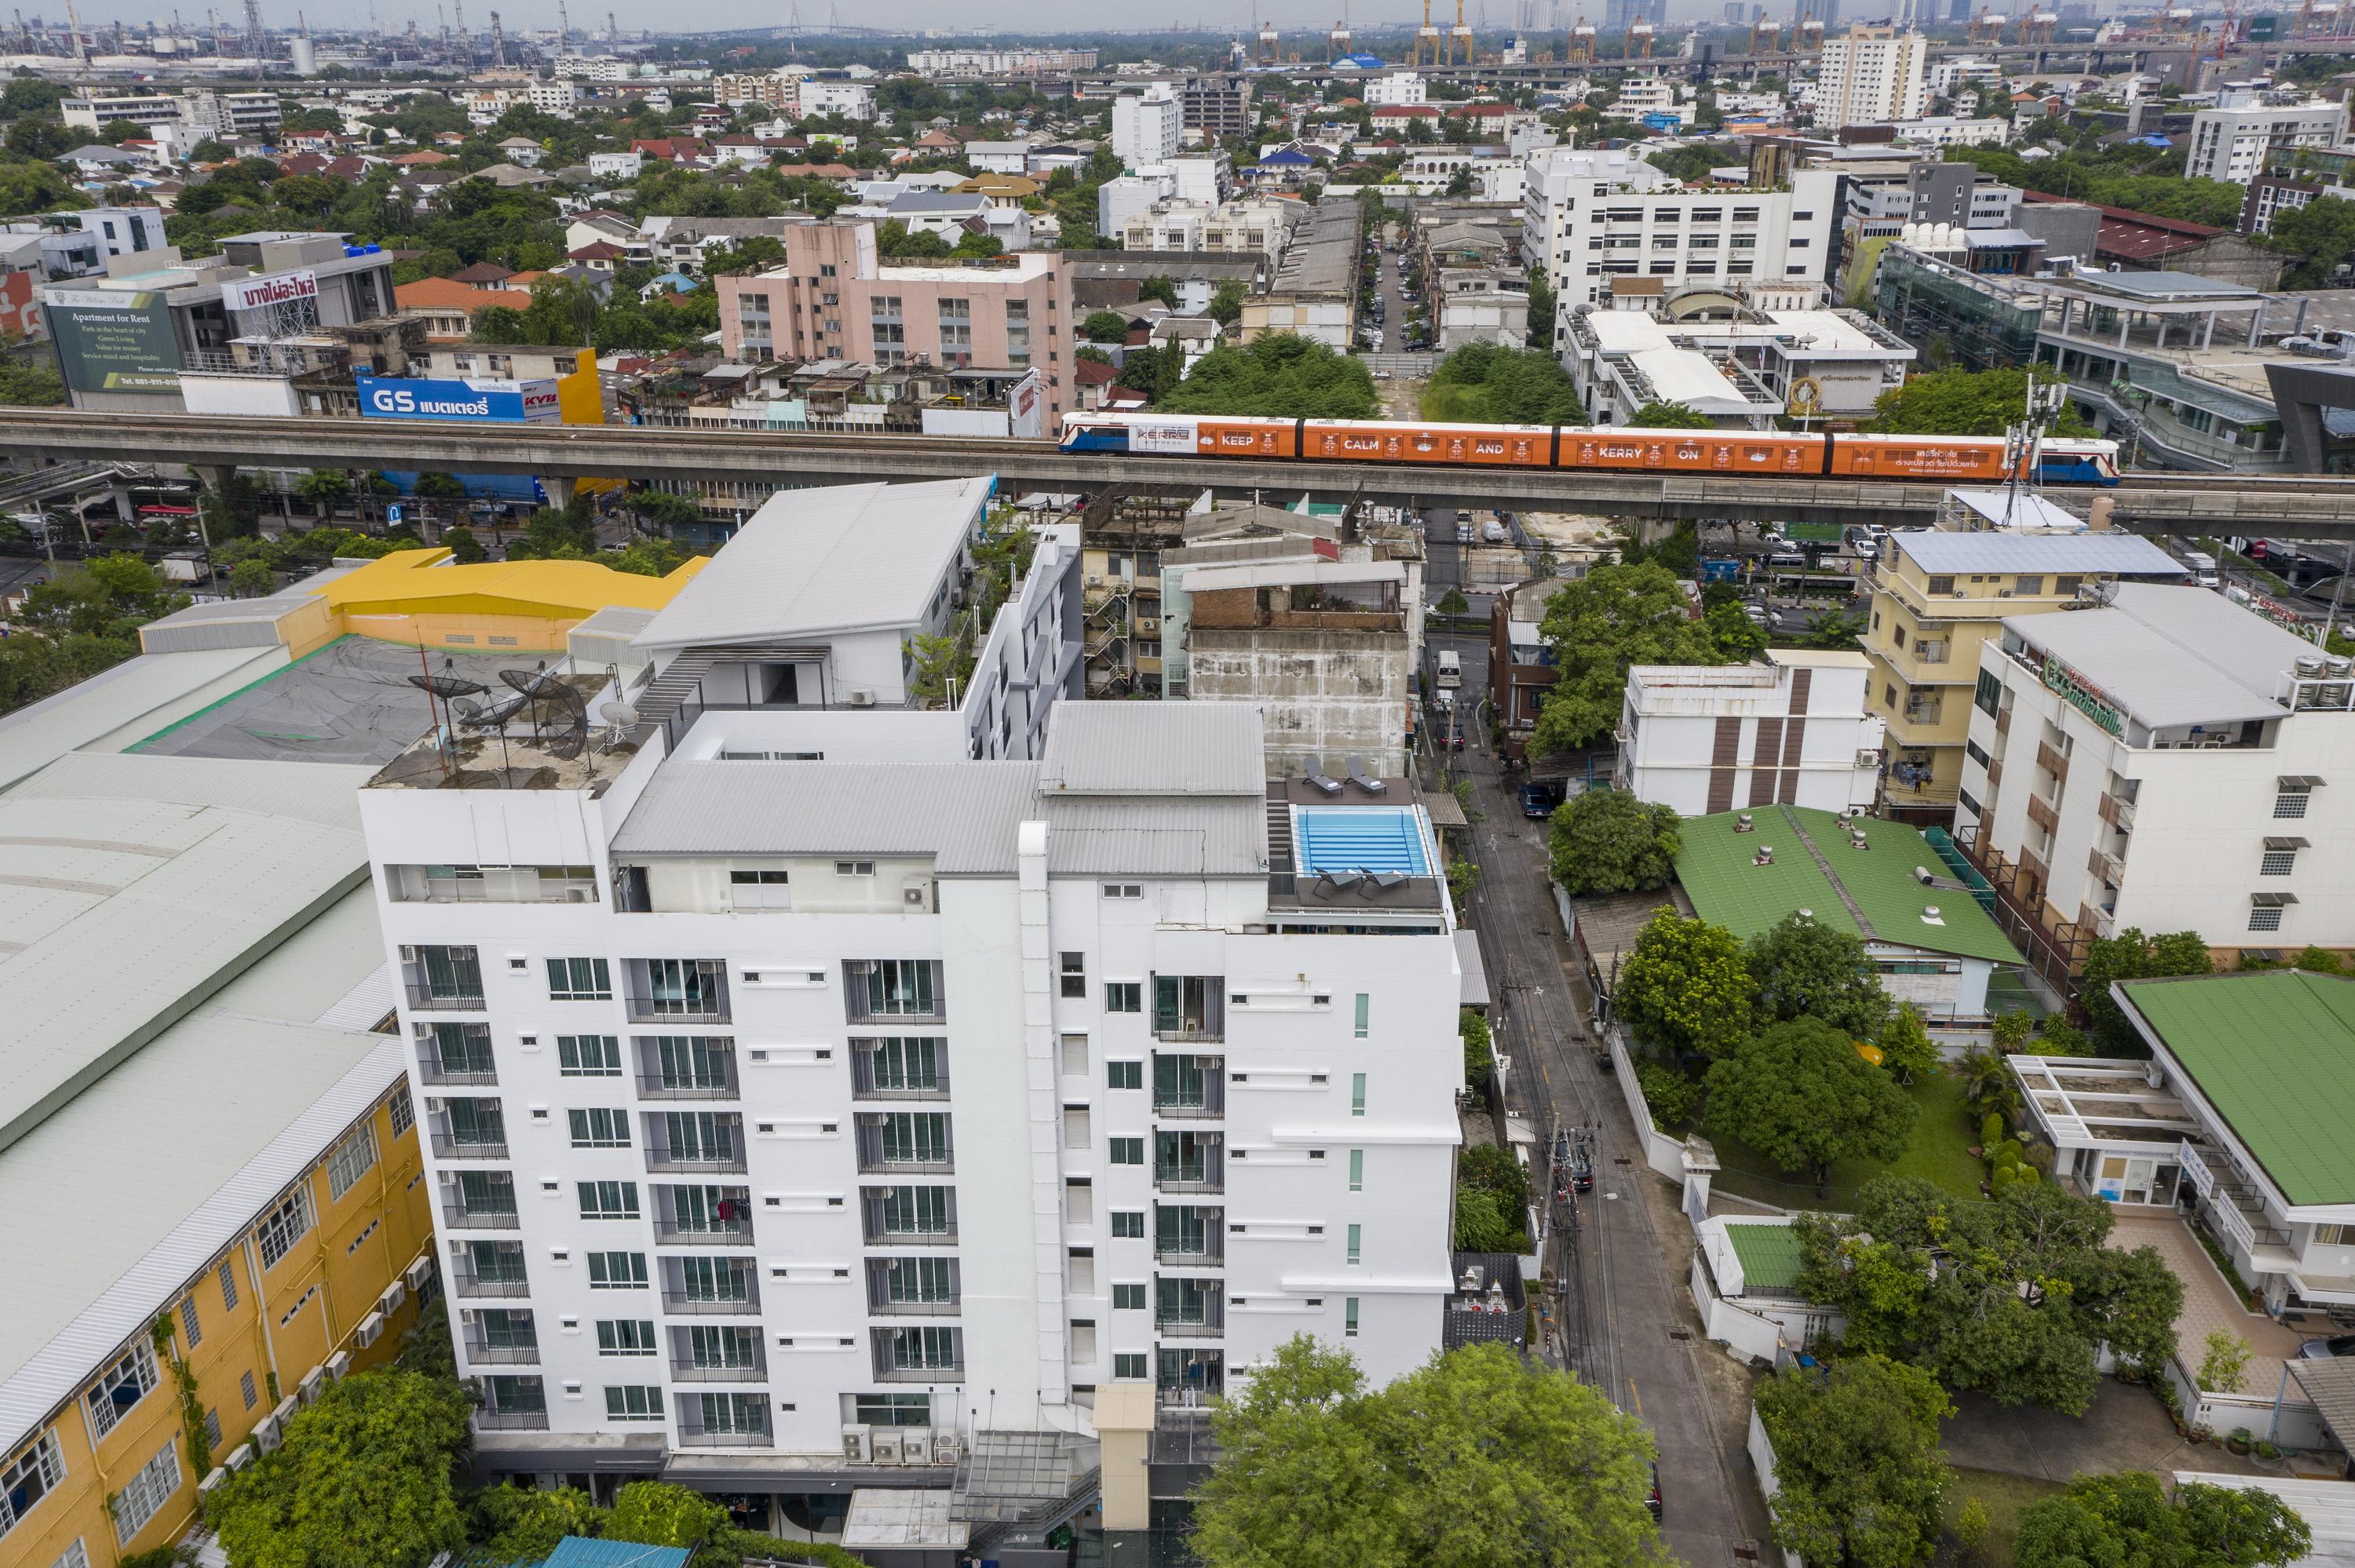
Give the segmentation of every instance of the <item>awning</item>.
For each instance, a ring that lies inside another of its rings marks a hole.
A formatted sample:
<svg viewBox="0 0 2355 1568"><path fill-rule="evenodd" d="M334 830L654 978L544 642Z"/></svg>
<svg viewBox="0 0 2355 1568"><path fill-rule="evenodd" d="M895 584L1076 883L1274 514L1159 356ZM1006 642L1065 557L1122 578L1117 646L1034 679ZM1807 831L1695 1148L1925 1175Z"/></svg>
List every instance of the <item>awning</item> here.
<svg viewBox="0 0 2355 1568"><path fill-rule="evenodd" d="M2290 1359L2286 1363L2289 1372L2316 1407L2328 1430L2345 1447L2355 1443L2355 1358Z"/></svg>
<svg viewBox="0 0 2355 1568"><path fill-rule="evenodd" d="M1461 971L1460 1005L1472 1008L1487 1008L1491 1000L1485 966L1476 932L1460 928L1454 934Z"/></svg>

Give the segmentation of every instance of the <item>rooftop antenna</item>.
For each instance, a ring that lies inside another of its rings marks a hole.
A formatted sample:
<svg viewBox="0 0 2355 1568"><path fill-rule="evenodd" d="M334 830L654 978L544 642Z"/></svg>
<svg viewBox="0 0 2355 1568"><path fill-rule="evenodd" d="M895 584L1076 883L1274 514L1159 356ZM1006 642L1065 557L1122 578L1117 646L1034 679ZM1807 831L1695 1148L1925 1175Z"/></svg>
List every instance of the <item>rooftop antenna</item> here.
<svg viewBox="0 0 2355 1568"><path fill-rule="evenodd" d="M262 21L259 0L245 0L246 45L248 57L256 62L258 68L268 58L268 42Z"/></svg>
<svg viewBox="0 0 2355 1568"><path fill-rule="evenodd" d="M570 33L568 10L563 0L558 0L559 25L556 53L560 58L570 46Z"/></svg>
<svg viewBox="0 0 2355 1568"><path fill-rule="evenodd" d="M495 69L504 68L504 39L499 11L494 10L490 12L492 26L493 66Z"/></svg>
<svg viewBox="0 0 2355 1568"><path fill-rule="evenodd" d="M619 41L618 25L614 13L609 10L607 40L610 45L617 45Z"/></svg>

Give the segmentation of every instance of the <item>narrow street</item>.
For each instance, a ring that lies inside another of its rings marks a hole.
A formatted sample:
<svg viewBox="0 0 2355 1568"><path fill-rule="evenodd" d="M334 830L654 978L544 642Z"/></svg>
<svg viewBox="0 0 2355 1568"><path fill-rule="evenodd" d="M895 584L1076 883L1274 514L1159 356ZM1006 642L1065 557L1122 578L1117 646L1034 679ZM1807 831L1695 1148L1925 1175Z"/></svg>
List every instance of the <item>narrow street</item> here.
<svg viewBox="0 0 2355 1568"><path fill-rule="evenodd" d="M1556 1126L1593 1128L1596 1152L1594 1188L1579 1197L1575 1224L1557 1220L1546 1260L1563 1286L1555 1314L1565 1363L1647 1425L1658 1442L1664 1541L1677 1558L1692 1568L1720 1568L1764 1538L1767 1524L1732 1409L1741 1372L1700 1337L1686 1279L1691 1245L1670 1186L1645 1167L1617 1086L1598 1070L1586 1024L1593 1001L1573 968L1547 874L1546 823L1523 817L1518 783L1476 740L1455 758L1458 775L1476 783L1473 833L1483 876L1470 901L1493 994L1497 1049L1512 1056L1520 1086L1513 1108L1529 1118L1543 1152ZM1486 685L1487 647L1479 638L1449 636L1437 641L1461 655L1466 717L1476 714ZM1547 1180L1541 1164L1532 1181L1542 1191Z"/></svg>

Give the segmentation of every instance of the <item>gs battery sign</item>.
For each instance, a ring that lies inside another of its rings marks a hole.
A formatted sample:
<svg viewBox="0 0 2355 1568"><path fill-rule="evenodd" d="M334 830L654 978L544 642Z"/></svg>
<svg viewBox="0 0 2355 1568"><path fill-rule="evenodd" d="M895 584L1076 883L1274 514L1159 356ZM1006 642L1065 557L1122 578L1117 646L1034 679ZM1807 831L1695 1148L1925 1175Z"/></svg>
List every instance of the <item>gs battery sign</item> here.
<svg viewBox="0 0 2355 1568"><path fill-rule="evenodd" d="M355 378L363 417L400 419L481 423L557 422L559 412L555 381L551 379L504 380L383 378L361 374Z"/></svg>

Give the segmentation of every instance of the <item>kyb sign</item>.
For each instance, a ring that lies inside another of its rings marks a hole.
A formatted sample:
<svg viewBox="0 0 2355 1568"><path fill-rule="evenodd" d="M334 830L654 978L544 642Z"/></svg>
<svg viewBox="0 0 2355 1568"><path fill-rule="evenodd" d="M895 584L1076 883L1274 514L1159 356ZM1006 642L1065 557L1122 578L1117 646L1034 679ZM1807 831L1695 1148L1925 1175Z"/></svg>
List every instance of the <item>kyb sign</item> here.
<svg viewBox="0 0 2355 1568"><path fill-rule="evenodd" d="M231 312L251 311L317 299L318 281L314 271L305 270L242 280L222 285L224 304Z"/></svg>

